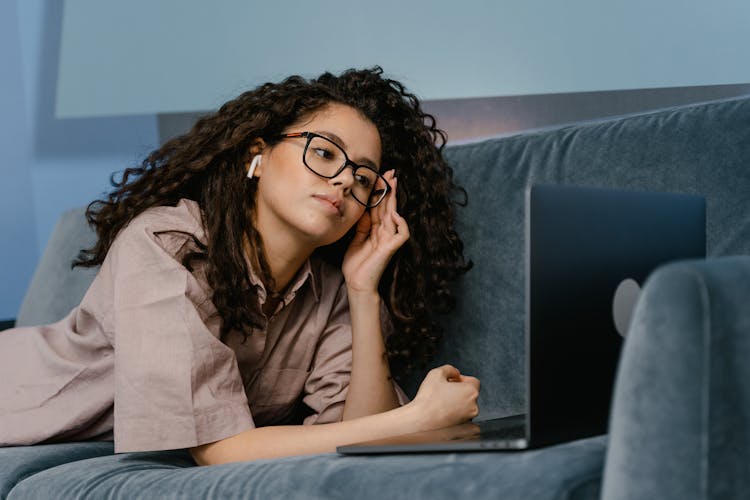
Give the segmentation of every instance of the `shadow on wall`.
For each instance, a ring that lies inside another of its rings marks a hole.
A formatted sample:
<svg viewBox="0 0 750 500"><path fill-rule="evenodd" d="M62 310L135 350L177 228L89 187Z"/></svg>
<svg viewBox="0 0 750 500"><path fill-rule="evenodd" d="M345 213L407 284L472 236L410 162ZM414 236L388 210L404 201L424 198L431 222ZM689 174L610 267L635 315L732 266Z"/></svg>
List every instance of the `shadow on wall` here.
<svg viewBox="0 0 750 500"><path fill-rule="evenodd" d="M423 101L424 110L436 117L438 126L447 132L450 142L459 142L478 138L516 133L520 131L592 119L625 114L673 106L750 94L750 84L706 86L553 94ZM160 143L190 130L192 125L203 113L175 113L158 115Z"/></svg>

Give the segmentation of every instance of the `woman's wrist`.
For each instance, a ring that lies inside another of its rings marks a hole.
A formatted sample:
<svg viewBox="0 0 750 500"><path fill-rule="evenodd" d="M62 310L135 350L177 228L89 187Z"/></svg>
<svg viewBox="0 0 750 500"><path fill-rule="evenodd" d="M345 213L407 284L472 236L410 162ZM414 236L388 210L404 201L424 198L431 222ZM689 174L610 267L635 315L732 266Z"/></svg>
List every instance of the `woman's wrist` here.
<svg viewBox="0 0 750 500"><path fill-rule="evenodd" d="M381 299L377 291L371 291L353 290L347 286L347 293L350 311L353 337L358 338L362 335L369 337L374 334L377 338L381 337L381 331L380 327L381 321L380 315L381 309Z"/></svg>
<svg viewBox="0 0 750 500"><path fill-rule="evenodd" d="M411 430L403 433L419 432L431 430L427 417L422 410L419 403L415 403L413 400L396 409L401 412L404 419L404 428Z"/></svg>
<svg viewBox="0 0 750 500"><path fill-rule="evenodd" d="M380 301L380 296L377 290L375 289L370 290L366 289L358 289L351 287L347 285L347 294L350 306L355 303L374 303L379 305Z"/></svg>

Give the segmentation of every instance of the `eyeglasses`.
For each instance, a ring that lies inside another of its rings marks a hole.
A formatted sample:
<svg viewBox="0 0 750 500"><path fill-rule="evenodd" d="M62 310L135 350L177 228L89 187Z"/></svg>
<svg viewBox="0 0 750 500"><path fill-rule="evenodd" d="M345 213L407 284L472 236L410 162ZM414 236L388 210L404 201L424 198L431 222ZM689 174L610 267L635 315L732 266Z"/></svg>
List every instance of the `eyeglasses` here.
<svg viewBox="0 0 750 500"><path fill-rule="evenodd" d="M352 195L356 201L368 208L373 208L382 202L391 189L385 178L369 166L359 165L350 160L344 150L330 139L313 132L298 132L281 135L282 138L306 138L306 143L303 153L303 162L307 168L318 176L329 179L336 177L348 167L352 167L354 182L351 189Z"/></svg>

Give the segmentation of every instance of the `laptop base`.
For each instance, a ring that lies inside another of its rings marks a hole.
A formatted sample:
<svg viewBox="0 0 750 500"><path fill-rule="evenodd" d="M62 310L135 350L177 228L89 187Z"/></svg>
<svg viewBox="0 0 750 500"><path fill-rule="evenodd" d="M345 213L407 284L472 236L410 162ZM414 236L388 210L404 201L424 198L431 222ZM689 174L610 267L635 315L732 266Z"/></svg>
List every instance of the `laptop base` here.
<svg viewBox="0 0 750 500"><path fill-rule="evenodd" d="M356 455L404 453L454 452L471 451L502 451L523 450L528 448L528 441L526 437L525 414L476 422L470 422L446 428L403 435L337 447L337 452L343 454Z"/></svg>

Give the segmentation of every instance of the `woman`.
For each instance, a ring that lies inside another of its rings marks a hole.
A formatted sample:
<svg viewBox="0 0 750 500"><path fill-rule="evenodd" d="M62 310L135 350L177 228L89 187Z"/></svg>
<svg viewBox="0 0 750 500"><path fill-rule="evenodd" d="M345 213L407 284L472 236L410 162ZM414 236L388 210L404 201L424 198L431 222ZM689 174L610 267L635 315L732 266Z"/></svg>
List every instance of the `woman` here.
<svg viewBox="0 0 750 500"><path fill-rule="evenodd" d="M446 136L400 83L382 77L381 68L333 75L327 72L312 82L296 76L246 92L195 124L191 131L156 150L137 168L128 168L107 199L91 203L86 215L98 234L96 246L81 253L77 265L102 267L79 306L57 324L10 330L0 334L0 445L91 439L114 439L116 452L188 448L198 464L205 464L331 451L338 445L462 423L476 416L479 381L446 364L429 372L411 403L391 377L389 362L399 374L424 363L434 351L440 331L432 316L453 306L449 283L466 270L461 242L453 228L452 173L439 154Z"/></svg>

